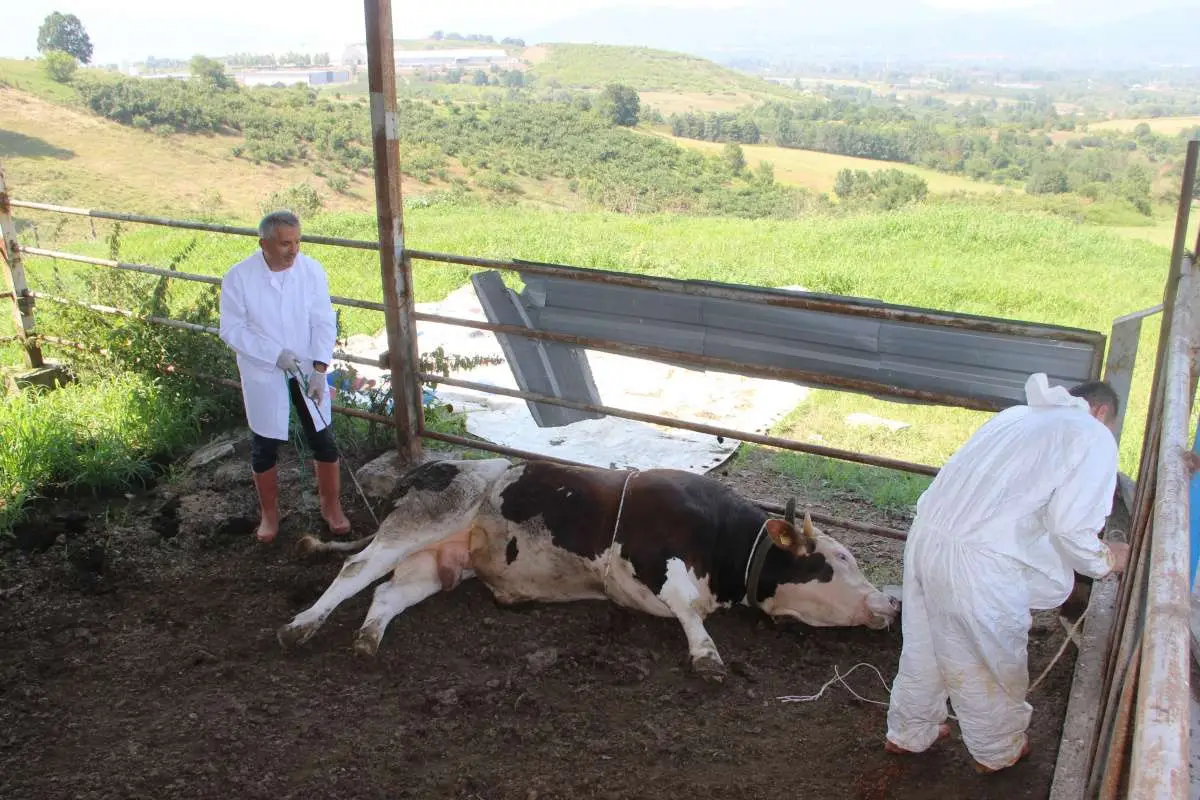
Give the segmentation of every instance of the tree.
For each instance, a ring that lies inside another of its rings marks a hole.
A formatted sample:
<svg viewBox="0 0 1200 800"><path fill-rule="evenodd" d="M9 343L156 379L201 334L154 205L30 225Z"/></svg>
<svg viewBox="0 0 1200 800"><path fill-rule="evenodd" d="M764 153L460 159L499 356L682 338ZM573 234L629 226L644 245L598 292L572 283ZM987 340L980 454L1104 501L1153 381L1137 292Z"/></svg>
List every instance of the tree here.
<svg viewBox="0 0 1200 800"><path fill-rule="evenodd" d="M93 46L80 20L73 14L65 15L56 11L47 16L38 31L37 50L42 53L57 51L68 53L82 63L90 63L93 51Z"/></svg>
<svg viewBox="0 0 1200 800"><path fill-rule="evenodd" d="M609 120L612 124L627 127L634 127L638 123L640 107L640 98L636 90L626 85L620 84L609 84L602 93L597 107L601 114Z"/></svg>
<svg viewBox="0 0 1200 800"><path fill-rule="evenodd" d="M45 53L44 58L44 68L51 79L60 83L69 83L77 68L77 63L75 57L65 52L52 50Z"/></svg>
<svg viewBox="0 0 1200 800"><path fill-rule="evenodd" d="M190 61L190 72L193 78L199 82L204 83L215 89L221 90L233 88L235 84L234 80L226 73L224 64L220 62L201 55L196 55Z"/></svg>
<svg viewBox="0 0 1200 800"><path fill-rule="evenodd" d="M1026 191L1030 194L1062 194L1069 191L1069 183L1065 172L1061 166L1055 163L1043 163L1035 167L1026 185Z"/></svg>
<svg viewBox="0 0 1200 800"><path fill-rule="evenodd" d="M722 158L730 168L734 175L740 175L745 168L746 164L744 153L740 145L734 142L729 142L724 147L722 153Z"/></svg>

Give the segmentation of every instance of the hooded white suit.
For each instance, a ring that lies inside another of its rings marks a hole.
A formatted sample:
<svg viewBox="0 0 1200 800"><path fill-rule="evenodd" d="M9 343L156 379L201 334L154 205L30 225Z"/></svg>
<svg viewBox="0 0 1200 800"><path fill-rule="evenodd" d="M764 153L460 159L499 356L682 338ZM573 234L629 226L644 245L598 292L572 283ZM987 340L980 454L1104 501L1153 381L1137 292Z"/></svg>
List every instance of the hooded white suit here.
<svg viewBox="0 0 1200 800"><path fill-rule="evenodd" d="M1032 708L1025 700L1028 682L1027 641L1032 609L1052 609L1064 602L1073 588L1074 570L1097 579L1111 573L1114 559L1098 535L1111 509L1117 477L1117 446L1111 431L1090 415L1087 402L1059 387L1049 388L1044 374L1035 374L1026 383L1027 405L1008 408L984 424L947 462L919 501L904 553L902 629L904 645L888 711L888 740L912 753L926 750L937 738L938 726L947 719L947 698L952 702L968 750L979 763L996 770L1013 764L1023 748Z"/></svg>

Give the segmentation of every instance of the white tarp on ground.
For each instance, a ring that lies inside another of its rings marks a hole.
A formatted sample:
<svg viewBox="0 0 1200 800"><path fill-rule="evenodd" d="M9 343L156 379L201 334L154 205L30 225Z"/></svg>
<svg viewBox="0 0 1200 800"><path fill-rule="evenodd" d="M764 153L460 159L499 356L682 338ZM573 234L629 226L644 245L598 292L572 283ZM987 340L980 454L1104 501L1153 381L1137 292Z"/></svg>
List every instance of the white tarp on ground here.
<svg viewBox="0 0 1200 800"><path fill-rule="evenodd" d="M523 400L439 385L436 390L439 400L467 413L467 431L493 443L604 467L675 468L700 473L711 469L731 456L739 442L612 417L552 428L538 428ZM587 356L603 405L730 428L762 433L803 401L808 390L790 383L699 371L589 350ZM424 355L442 346L447 356L492 356L503 362L451 375L470 381L514 389L519 388L497 340L492 332L421 322L417 324L419 350ZM417 305L419 311L447 316L487 321L471 284L466 284L439 303ZM374 336L354 336L347 342L346 352L373 358L386 350L386 331ZM354 365L360 376L379 378L381 371Z"/></svg>

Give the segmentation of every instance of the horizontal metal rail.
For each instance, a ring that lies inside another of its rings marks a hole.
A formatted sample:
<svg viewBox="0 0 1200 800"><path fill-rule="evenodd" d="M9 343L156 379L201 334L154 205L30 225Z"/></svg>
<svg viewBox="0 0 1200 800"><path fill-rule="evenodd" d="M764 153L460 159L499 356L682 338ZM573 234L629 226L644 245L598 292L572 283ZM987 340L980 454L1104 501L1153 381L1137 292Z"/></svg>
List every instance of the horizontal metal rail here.
<svg viewBox="0 0 1200 800"><path fill-rule="evenodd" d="M87 256L35 247L23 247L22 252L28 255L58 259L128 271L136 272L186 281L199 282L220 286L223 282L221 277L165 269L152 266ZM384 303L332 295L331 300L334 304L361 308L383 312L385 309Z"/></svg>
<svg viewBox="0 0 1200 800"><path fill-rule="evenodd" d="M181 374L232 389L241 389L241 383L232 379L198 372L174 365L167 365L161 370L168 374ZM54 345L111 356L111 352L106 349L60 337L38 334L38 339ZM337 413L391 426L394 422L392 417L364 411L355 408L333 404L331 409Z"/></svg>
<svg viewBox="0 0 1200 800"><path fill-rule="evenodd" d="M29 292L30 296L36 299L57 304L73 306L100 313L114 315L188 331L213 335L219 335L219 328L156 316L143 316L129 310L97 304L93 304L38 292ZM379 358L373 359L351 354L338 350L333 353L334 357L347 362L384 369Z"/></svg>
<svg viewBox="0 0 1200 800"><path fill-rule="evenodd" d="M791 368L747 364L723 358L681 352L659 347L554 332L534 330L515 325L498 324L418 312L413 317L418 321L465 327L547 341L557 342L599 351L721 371L747 376L778 380L806 385L838 389L872 395L888 395L926 403L957 406L973 410L998 411L1004 407L996 402L952 396L942 393L901 387Z"/></svg>
<svg viewBox="0 0 1200 800"><path fill-rule="evenodd" d="M933 324L968 330L1103 345L1104 335L1093 331L957 314L932 310L894 306L859 299L826 297L697 281L681 281L635 274L511 259L496 259L405 249L410 259L565 278L608 285L647 289L690 296L746 301L763 305L820 311L919 324ZM90 217L228 234L258 237L258 230L251 228L180 220L13 200L14 207ZM376 241L302 234L302 242L377 251L379 246Z"/></svg>
<svg viewBox="0 0 1200 800"><path fill-rule="evenodd" d="M862 454L842 449L804 443L788 439L646 413L631 411L610 406L567 400L537 393L512 389L429 373L418 373L417 377L424 382L434 383L580 410L598 412L609 416L675 428L768 446L885 468L932 476L938 473L938 467L891 458Z"/></svg>
<svg viewBox="0 0 1200 800"><path fill-rule="evenodd" d="M592 468L592 465L560 457L547 455L468 438L456 435L427 430L422 430L421 437L474 449L497 453L525 460L548 461L572 466ZM813 522L900 541L906 541L906 533L896 529L846 519L809 511ZM785 510L784 506L763 501L753 500L755 504L769 512L783 514Z"/></svg>
<svg viewBox="0 0 1200 800"><path fill-rule="evenodd" d="M247 236L258 238L260 233L254 228L172 219L92 209L86 209L11 199L11 206L42 211L117 221L155 225L167 227L227 234ZM367 250L378 250L378 244L374 242L336 237L303 235L302 240L310 243L337 246Z"/></svg>
<svg viewBox="0 0 1200 800"><path fill-rule="evenodd" d="M581 347L623 355L633 354L678 363L685 363L742 374L872 394L884 394L918 401L986 411L1002 410L1000 403L963 398L946 394L833 376L822 373L779 367L755 366L717 357L681 353L668 349L491 323L418 312L413 317L420 321L471 328L541 340L561 342ZM220 285L221 279L216 277L168 270L149 266L37 248L22 248L24 253L40 257L55 258L178 279ZM333 295L330 299L336 304L383 311L384 304ZM382 359L365 361L357 357L343 357L348 362L379 366L386 362Z"/></svg>

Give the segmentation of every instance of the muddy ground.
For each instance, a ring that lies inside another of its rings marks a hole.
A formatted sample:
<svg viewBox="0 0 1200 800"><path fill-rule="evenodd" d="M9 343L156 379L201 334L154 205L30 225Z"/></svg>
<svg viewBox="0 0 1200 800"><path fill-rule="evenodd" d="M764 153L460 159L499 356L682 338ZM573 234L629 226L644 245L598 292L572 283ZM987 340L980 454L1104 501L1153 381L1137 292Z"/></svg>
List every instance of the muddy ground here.
<svg viewBox="0 0 1200 800"><path fill-rule="evenodd" d="M475 580L410 610L393 622L374 661L354 654L351 640L369 604L370 590L342 606L309 644L293 654L281 651L274 630L316 599L338 571L337 559L304 560L291 547L304 532L319 531L311 474L285 452L284 530L274 546L260 546L251 539L257 511L243 451L186 473L179 483L110 502L61 500L41 510L0 562L0 798L476 798L480 800L572 798L856 798L861 800L1045 798L1048 794L1074 658L1071 648L1033 697L1032 757L1009 771L986 778L975 775L958 733L917 758L884 754L885 708L861 703L835 685L817 703L783 703L779 696L813 694L839 670L869 661L891 682L901 648L900 626L881 632L774 624L747 608L718 614L706 626L733 672L723 686L705 683L689 671L684 635L676 622L618 611L600 602L501 608ZM749 496L779 502L797 487L750 458L721 477ZM876 576L898 575L900 544L835 531ZM1065 636L1052 615L1041 615L1030 637L1030 674L1039 674ZM840 500L827 512L904 527L906 519ZM863 667L847 680L864 697L886 701L885 687ZM370 522L347 479L344 501L359 531Z"/></svg>

